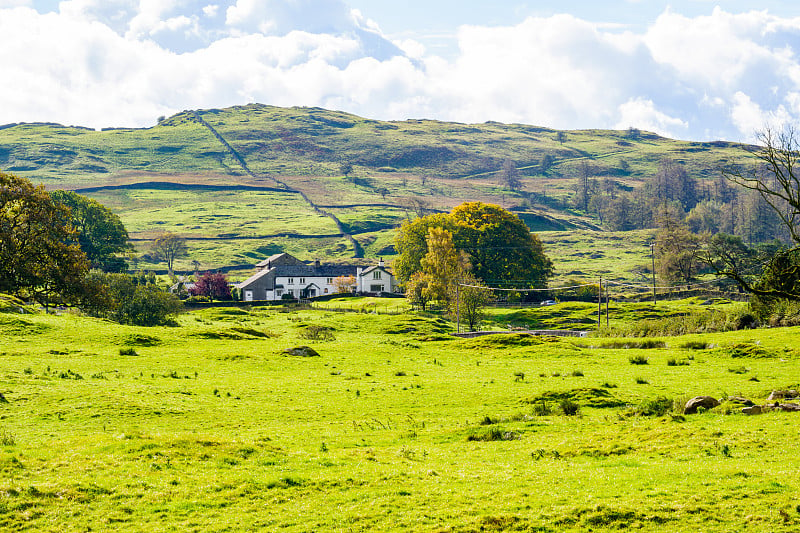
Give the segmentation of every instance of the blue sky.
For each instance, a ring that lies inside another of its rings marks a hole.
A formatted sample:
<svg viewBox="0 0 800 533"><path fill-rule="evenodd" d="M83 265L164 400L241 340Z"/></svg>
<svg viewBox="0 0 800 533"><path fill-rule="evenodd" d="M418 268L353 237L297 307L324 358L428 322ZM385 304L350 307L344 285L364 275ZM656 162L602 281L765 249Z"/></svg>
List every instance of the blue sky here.
<svg viewBox="0 0 800 533"><path fill-rule="evenodd" d="M705 0L518 1L503 0L0 0L0 32L5 36L0 51L0 122L50 121L95 127L153 125L158 117L189 108L209 108L257 102L276 105L321 106L379 119L429 118L465 122L518 122L565 129L639 127L672 137L697 140L751 140L764 125L796 124L800 116L800 2L779 1Z"/></svg>

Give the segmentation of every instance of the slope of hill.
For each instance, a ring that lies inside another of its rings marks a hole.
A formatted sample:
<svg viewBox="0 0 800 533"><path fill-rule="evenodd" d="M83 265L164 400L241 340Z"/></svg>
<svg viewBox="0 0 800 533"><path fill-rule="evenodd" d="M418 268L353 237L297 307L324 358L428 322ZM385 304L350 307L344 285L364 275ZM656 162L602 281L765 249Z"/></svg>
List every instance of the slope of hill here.
<svg viewBox="0 0 800 533"><path fill-rule="evenodd" d="M271 250L284 249L307 259L382 255L391 254L392 229L412 213L448 209L466 200L482 200L515 209L534 231L600 229L590 220L564 208L563 199L571 194L579 163L591 160L595 175L612 177L625 187L636 187L652 176L659 161L667 157L684 164L690 175L699 179L716 177L721 164L746 157L745 146L722 142L704 143L670 140L648 132L587 130L565 132L519 124L464 124L422 120L384 122L316 108L284 108L253 104L225 109L181 112L148 129L113 128L100 131L50 124L23 124L0 126L0 169L28 177L51 188L74 189L94 197L118 212L142 251L151 237L167 229L188 237L192 254L179 269L198 259L204 268L228 265L248 265ZM521 190L511 191L501 183L500 168L509 160L520 173ZM343 177L344 165L354 168ZM145 260L140 266L154 267Z"/></svg>

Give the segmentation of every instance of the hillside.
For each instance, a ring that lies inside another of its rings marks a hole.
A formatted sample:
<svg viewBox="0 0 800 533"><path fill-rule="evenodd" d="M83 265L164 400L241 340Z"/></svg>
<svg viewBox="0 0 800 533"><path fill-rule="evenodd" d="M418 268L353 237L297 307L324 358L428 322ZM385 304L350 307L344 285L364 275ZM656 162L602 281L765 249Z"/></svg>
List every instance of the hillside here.
<svg viewBox="0 0 800 533"><path fill-rule="evenodd" d="M596 177L612 177L621 187L634 188L648 180L664 157L683 164L690 175L699 180L715 178L722 163L747 157L746 146L723 142L703 143L671 140L646 132L593 130L561 131L520 124L464 124L422 120L384 122L316 108L282 108L255 104L218 110L184 111L145 129L112 128L101 131L50 124L23 124L0 126L0 169L27 177L50 188L73 189L93 197L117 211L142 252L154 235L169 230L188 237L192 255L177 267L186 269L194 259L204 267L246 266L277 249L284 249L305 259L390 255L393 228L414 212L449 209L466 200L489 201L515 210L534 231L600 230L595 221L565 208L563 200L571 194L580 162L591 161ZM520 171L521 189L512 192L501 183L499 170L507 159ZM343 177L343 162L354 168ZM144 259L139 266L156 267Z"/></svg>

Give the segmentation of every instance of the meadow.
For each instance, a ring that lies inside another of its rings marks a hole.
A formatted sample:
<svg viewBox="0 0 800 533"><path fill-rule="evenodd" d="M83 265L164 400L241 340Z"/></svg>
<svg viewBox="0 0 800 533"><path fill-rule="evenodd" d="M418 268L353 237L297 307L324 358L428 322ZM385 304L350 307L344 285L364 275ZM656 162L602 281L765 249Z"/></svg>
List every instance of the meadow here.
<svg viewBox="0 0 800 533"><path fill-rule="evenodd" d="M427 531L450 532L493 531L797 531L799 527L797 414L776 412L746 417L734 401L696 415L683 415L672 406L701 393L721 398L743 396L761 403L773 389L798 388L798 328L779 328L649 339L532 337L516 333L470 339L452 338L453 324L439 317L404 312L402 299L390 301L394 315L373 313L380 300L351 300L360 312L291 308L213 308L182 314L173 327L139 328L73 315L21 314L10 304L0 316L0 451L0 529L7 531ZM563 303L551 307L495 311L495 325L511 321L559 326L589 315L592 305ZM652 316L676 314L683 304L675 303L651 309ZM284 350L310 345L319 355L302 358ZM644 310L632 308L612 320L634 322Z"/></svg>

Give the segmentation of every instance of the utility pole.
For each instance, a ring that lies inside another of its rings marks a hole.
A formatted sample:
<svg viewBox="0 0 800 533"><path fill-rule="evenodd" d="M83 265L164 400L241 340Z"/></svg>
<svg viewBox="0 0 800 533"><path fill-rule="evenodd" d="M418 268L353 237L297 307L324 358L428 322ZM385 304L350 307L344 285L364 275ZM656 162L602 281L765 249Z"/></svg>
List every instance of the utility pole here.
<svg viewBox="0 0 800 533"><path fill-rule="evenodd" d="M599 281L598 302L598 313L597 326L599 331L601 326L602 308L602 295L603 287L602 278L601 276Z"/></svg>
<svg viewBox="0 0 800 533"><path fill-rule="evenodd" d="M456 286L457 304L457 308L456 312L457 316L457 333L460 333L460 284L457 280Z"/></svg>
<svg viewBox="0 0 800 533"><path fill-rule="evenodd" d="M654 249L655 243L651 243L650 246L651 250L652 270L652 279L653 295L653 299L654 307L657 303L656 294L656 276L655 272L654 253Z"/></svg>

